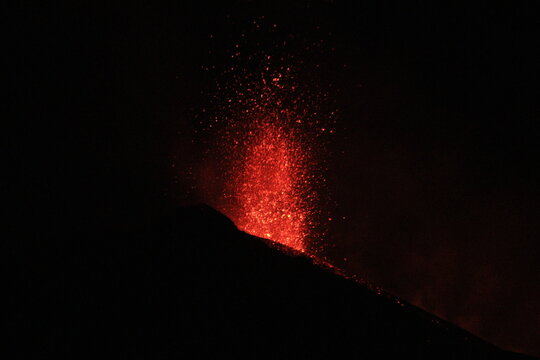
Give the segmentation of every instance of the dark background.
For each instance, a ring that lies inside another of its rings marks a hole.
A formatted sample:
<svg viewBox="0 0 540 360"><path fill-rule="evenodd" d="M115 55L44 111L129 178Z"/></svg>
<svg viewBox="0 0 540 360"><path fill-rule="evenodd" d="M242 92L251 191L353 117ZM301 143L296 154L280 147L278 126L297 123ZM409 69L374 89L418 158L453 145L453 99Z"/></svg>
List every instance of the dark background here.
<svg viewBox="0 0 540 360"><path fill-rule="evenodd" d="M502 347L540 356L540 301L538 179L538 97L537 20L530 2L500 6L489 3L443 7L427 3L386 7L359 2L276 2L242 1L216 4L205 2L159 6L151 2L64 8L21 5L4 10L8 83L7 111L10 116L3 138L7 145L6 218L15 241L8 254L16 264L25 264L30 278L33 264L47 258L54 263L54 247L62 239L71 238L76 252L91 251L106 231L144 228L145 220L175 205L204 201L189 175L200 165L205 142L196 133L200 109L208 105L208 90L214 81L200 67L218 57L208 57L209 45L226 54L245 24L262 15L309 42L323 36L332 50L326 58L316 57L321 73L312 74L324 85L332 83L339 112L336 137L329 145L329 191L336 204L327 246L325 256L347 270ZM223 41L210 43L208 34L219 34Z"/></svg>

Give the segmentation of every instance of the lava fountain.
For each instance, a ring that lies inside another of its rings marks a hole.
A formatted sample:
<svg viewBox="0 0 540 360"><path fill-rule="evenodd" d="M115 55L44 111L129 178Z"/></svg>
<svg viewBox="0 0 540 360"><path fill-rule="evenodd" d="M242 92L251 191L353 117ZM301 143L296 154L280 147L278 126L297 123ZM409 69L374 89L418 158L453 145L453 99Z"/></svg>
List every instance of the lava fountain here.
<svg viewBox="0 0 540 360"><path fill-rule="evenodd" d="M306 130L306 113L298 111L299 105L297 99L283 99L284 95L290 95L285 86L276 81L266 82L263 75L259 86L251 86L251 95L249 99L241 98L237 100L239 105L221 129L221 138L218 142L222 158L224 184L222 198L216 207L231 218L240 229L254 235L276 241L300 251L307 251L307 240L313 236L317 223L320 176L314 150L317 136Z"/></svg>
<svg viewBox="0 0 540 360"><path fill-rule="evenodd" d="M313 213L318 194L314 190L311 183L310 165L306 147L302 143L295 131L288 128L278 116L268 116L253 122L254 130L249 130L239 153L241 155L231 163L233 171L225 191L226 196L234 198L238 209L229 212L240 229L257 236L274 240L300 251L305 251L307 238L314 224Z"/></svg>
<svg viewBox="0 0 540 360"><path fill-rule="evenodd" d="M214 114L209 117L207 129L215 135L207 154L217 164L209 191L215 196L208 196L204 199L232 219L239 229L254 235L275 241L302 252L315 249L313 240L324 235L320 202L324 182L323 149L321 138L332 132L331 125L333 113L324 115L320 106L327 95L315 90L317 86L300 86L297 76L301 64L292 56L282 55L278 56L268 55L267 50L249 51L242 58L242 46L236 44L223 78L216 80L217 94L213 95L217 103ZM246 42L245 47L255 42Z"/></svg>

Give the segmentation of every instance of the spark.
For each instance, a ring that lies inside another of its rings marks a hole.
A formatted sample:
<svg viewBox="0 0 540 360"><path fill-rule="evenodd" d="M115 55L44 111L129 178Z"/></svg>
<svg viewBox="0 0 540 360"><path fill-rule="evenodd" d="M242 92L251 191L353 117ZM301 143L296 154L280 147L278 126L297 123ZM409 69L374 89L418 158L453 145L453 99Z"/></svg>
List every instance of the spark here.
<svg viewBox="0 0 540 360"><path fill-rule="evenodd" d="M262 51L246 54L237 50L244 47L237 44L233 48L234 56L228 58L233 62L225 67L226 78L217 80L217 88L222 90L215 96L221 104L218 108L212 131L218 135L214 143L213 156L218 159L221 196L212 204L232 219L239 229L256 236L272 240L302 252L308 251L311 246L310 241L324 233L321 224L323 218L320 203L323 180L320 137L328 135L327 127L331 126L330 115L326 118L320 107L320 94L315 91L309 91L297 81L294 56L277 56ZM258 59L258 65L253 67L253 59Z"/></svg>

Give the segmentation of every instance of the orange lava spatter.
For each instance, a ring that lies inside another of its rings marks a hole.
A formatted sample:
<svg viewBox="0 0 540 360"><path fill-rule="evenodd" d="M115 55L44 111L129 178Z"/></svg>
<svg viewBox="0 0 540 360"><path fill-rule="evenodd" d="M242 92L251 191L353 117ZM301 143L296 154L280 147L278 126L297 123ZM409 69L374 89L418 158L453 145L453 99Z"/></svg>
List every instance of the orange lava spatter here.
<svg viewBox="0 0 540 360"><path fill-rule="evenodd" d="M210 191L213 195L208 201L234 221L238 228L253 235L272 240L302 252L310 250L314 238L324 234L319 203L324 182L324 167L321 160L322 145L321 138L332 132L332 116L321 111L319 106L326 95L312 86L301 86L297 76L302 63L278 46L269 54L266 49L253 49L254 41L249 41L246 35L244 43L234 45L227 65L222 73L217 74L216 86L217 90L213 97L217 105L207 126L215 136L208 156L218 163L216 173L212 179L214 185ZM217 197L215 189L220 189Z"/></svg>
<svg viewBox="0 0 540 360"><path fill-rule="evenodd" d="M275 82L267 83L263 77L253 100L243 101L244 106L235 112L235 116L225 124L220 144L224 155L222 161L225 166L223 174L225 181L223 196L224 200L218 208L230 217L240 229L254 235L276 241L300 251L306 251L308 238L313 234L317 221L317 203L319 196L317 185L320 179L316 171L318 164L312 150L316 141L304 129L306 120L302 114L282 100L283 87L279 88ZM257 89L256 85L251 83L251 89Z"/></svg>
<svg viewBox="0 0 540 360"><path fill-rule="evenodd" d="M295 137L294 133L289 132L283 127L274 123L276 119L268 118L261 121L258 129L251 131L244 145L243 156L233 163L236 172L233 172L230 185L226 187L226 193L230 196L235 197L238 205L237 210L231 213L236 224L240 229L257 236L274 240L300 251L305 251L305 242L310 233L314 220L312 216L313 206L317 198L317 194L313 189L310 182L310 174L304 147Z"/></svg>

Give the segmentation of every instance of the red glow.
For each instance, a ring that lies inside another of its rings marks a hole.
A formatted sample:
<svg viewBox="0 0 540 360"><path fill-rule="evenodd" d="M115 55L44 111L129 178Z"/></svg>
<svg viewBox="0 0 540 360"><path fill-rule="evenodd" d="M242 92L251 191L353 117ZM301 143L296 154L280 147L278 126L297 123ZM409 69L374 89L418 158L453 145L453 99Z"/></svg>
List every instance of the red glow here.
<svg viewBox="0 0 540 360"><path fill-rule="evenodd" d="M295 76L300 63L293 56L268 54L266 49L244 53L242 45L236 44L230 56L230 63L224 70L225 79L216 82L218 92L214 97L218 103L217 112L208 126L217 137L208 156L218 162L218 172L212 180L216 186L206 191L214 196L205 199L233 220L239 229L256 236L272 240L302 252L314 249L312 240L325 234L321 222L320 192L324 184L320 136L326 136L331 116L324 116L319 106L326 94L316 91L316 86L301 86ZM246 40L245 46L249 47L255 42ZM216 199L216 188L221 190Z"/></svg>
<svg viewBox="0 0 540 360"><path fill-rule="evenodd" d="M233 170L231 181L227 188L227 194L235 198L237 203L237 210L230 213L238 228L254 235L276 241L300 251L304 251L306 239L312 227L313 204L318 196L312 189L311 178L307 161L309 157L301 142L294 133L287 129L279 118L268 117L255 121L257 127L249 132L240 152L242 156L232 162Z"/></svg>
<svg viewBox="0 0 540 360"><path fill-rule="evenodd" d="M254 235L276 241L302 252L306 251L308 238L313 235L317 222L317 203L319 196L317 190L321 179L316 173L319 166L313 150L316 146L317 131L313 132L311 125L306 112L302 111L296 97L287 87L286 76L263 73L259 82L253 81L248 84L249 92L239 87L235 101L239 105L234 107L232 116L227 120L223 129L220 144L223 151L223 162L225 183L223 194L224 201L220 201L217 207L232 219L240 229ZM266 82L265 78L281 80Z"/></svg>

